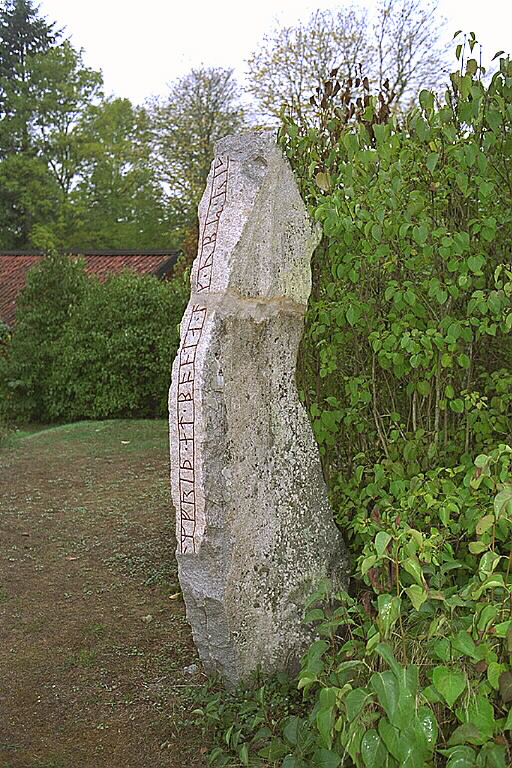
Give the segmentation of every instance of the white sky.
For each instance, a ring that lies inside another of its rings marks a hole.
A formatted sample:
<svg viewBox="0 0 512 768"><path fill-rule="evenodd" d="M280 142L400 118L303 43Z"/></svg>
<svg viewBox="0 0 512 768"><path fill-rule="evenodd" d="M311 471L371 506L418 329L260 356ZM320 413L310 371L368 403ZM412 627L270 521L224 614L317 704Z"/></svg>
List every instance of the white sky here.
<svg viewBox="0 0 512 768"><path fill-rule="evenodd" d="M200 0L146 0L142 3L125 0L39 0L40 12L59 27L65 27L65 34L77 48L84 48L86 65L103 72L106 94L129 98L136 104L151 95L165 95L168 83L185 74L192 68L199 65L233 67L241 81L245 70L244 61L257 46L265 33L270 32L276 20L287 25L306 19L317 8L335 8L349 4L346 0ZM497 50L512 51L512 0L439 0L440 12L448 19L447 40L451 39L455 30L474 31L484 47L484 62L489 61ZM372 10L378 0L359 0L358 4Z"/></svg>

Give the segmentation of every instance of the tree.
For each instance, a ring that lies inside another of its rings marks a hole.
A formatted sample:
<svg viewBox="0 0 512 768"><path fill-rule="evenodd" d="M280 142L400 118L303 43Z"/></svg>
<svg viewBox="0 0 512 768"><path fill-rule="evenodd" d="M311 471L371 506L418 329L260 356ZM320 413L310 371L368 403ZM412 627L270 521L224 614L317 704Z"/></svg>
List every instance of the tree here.
<svg viewBox="0 0 512 768"><path fill-rule="evenodd" d="M259 104L265 118L279 116L282 106L301 123L308 123L314 113L309 100L329 77L333 69L338 69L338 79L349 79L361 74L380 87L389 80L389 92L394 94L394 101L404 103L409 95L420 87L430 87L438 83L447 70L443 50L438 43L440 27L436 22L437 0L428 0L426 5L420 0L381 0L376 11L376 19L373 27L369 26L365 11L355 5L335 11L316 11L305 24L276 29L272 34L265 37L262 43L247 61L249 78L248 90Z"/></svg>
<svg viewBox="0 0 512 768"><path fill-rule="evenodd" d="M13 153L0 162L0 249L21 249L31 245L35 247L44 247L38 236L48 231L50 222L54 219L61 202L59 191L50 175L46 164L42 158L30 153Z"/></svg>
<svg viewBox="0 0 512 768"><path fill-rule="evenodd" d="M9 139L4 143L0 166L0 178L3 182L0 194L0 242L6 247L42 246L41 240L52 246L64 245L58 237L63 222L72 225L73 213L70 207L70 195L84 167L84 145L86 140L82 126L82 114L91 103L101 95L102 74L83 66L82 54L67 42L31 56L24 68L24 88L9 93L13 116L4 115L3 125L10 128Z"/></svg>
<svg viewBox="0 0 512 768"><path fill-rule="evenodd" d="M38 15L38 10L34 6L32 0L6 0L0 8L0 157L4 157L7 152L28 150L30 144L29 125L37 100L30 83L30 68L31 60L36 54L47 53L57 42L61 32L54 32L54 24L48 24L46 20Z"/></svg>
<svg viewBox="0 0 512 768"><path fill-rule="evenodd" d="M155 177L164 185L168 193L169 203L178 219L184 227L196 221L197 204L204 189L212 158L214 142L226 135L240 129L244 122L244 114L240 102L240 93L231 69L201 67L171 84L167 99L163 101L156 99L147 105L147 119L152 141Z"/></svg>
<svg viewBox="0 0 512 768"><path fill-rule="evenodd" d="M0 241L4 247L14 247L28 243L33 222L40 205L36 197L31 195L30 190L40 192L42 183L46 186L45 167L37 158L32 139L32 122L37 106L37 94L32 87L30 73L33 59L36 55L47 53L57 41L60 34L39 15L31 0L5 0L0 8L0 224L2 231ZM49 202L53 199L52 189L41 198Z"/></svg>
<svg viewBox="0 0 512 768"><path fill-rule="evenodd" d="M46 162L49 170L64 198L68 196L85 163L84 148L87 138L84 134L82 117L87 108L101 97L101 90L103 82L101 73L84 66L81 51L76 51L67 40L44 54L37 54L31 59L30 73L31 85L37 96L37 108L34 114L32 127L34 148Z"/></svg>
<svg viewBox="0 0 512 768"><path fill-rule="evenodd" d="M439 40L442 25L437 16L437 0L381 0L376 21L373 30L378 65L377 82L380 89L388 79L390 91L395 93L398 101L412 103L421 88L436 88L442 78L447 77L449 70L445 56L446 48L440 45Z"/></svg>
<svg viewBox="0 0 512 768"><path fill-rule="evenodd" d="M354 5L335 11L328 10L316 10L306 24L300 22L294 26L275 28L272 34L264 36L263 42L247 61L249 76L248 90L260 105L262 118L278 117L284 103L301 123L310 110L309 99L328 77L333 68L340 66L342 77L354 76L362 62L373 63L374 55L368 36L366 12Z"/></svg>
<svg viewBox="0 0 512 768"><path fill-rule="evenodd" d="M143 110L136 109L128 99L113 98L90 106L83 112L80 127L80 140L81 166L80 177L71 195L74 217L73 226L63 235L68 247L77 248L159 248L179 245L173 238L174 223L170 217L162 185L157 181L151 159L151 145L148 138L146 116Z"/></svg>

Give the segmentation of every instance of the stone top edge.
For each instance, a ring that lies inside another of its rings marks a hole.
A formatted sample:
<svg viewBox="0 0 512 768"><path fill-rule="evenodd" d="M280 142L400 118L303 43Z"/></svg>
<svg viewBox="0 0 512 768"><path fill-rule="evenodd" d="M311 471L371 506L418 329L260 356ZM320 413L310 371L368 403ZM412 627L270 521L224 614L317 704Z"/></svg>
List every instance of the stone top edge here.
<svg viewBox="0 0 512 768"><path fill-rule="evenodd" d="M271 151L274 149L280 151L277 142L277 133L275 129L261 129L263 130L242 132L237 134L230 134L215 142L215 156L226 154L231 156L244 155L249 152L260 151Z"/></svg>

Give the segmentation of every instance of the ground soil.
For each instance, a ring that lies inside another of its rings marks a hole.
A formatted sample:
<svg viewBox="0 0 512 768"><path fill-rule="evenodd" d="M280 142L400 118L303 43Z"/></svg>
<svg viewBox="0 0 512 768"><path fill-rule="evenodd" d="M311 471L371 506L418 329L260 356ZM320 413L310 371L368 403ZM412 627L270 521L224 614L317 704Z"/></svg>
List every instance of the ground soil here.
<svg viewBox="0 0 512 768"><path fill-rule="evenodd" d="M107 422L80 424L16 436L0 444L0 768L180 768L206 765L204 744L193 721L194 691L204 683L197 661L179 592L174 554L174 523L168 488L167 428L165 422Z"/></svg>

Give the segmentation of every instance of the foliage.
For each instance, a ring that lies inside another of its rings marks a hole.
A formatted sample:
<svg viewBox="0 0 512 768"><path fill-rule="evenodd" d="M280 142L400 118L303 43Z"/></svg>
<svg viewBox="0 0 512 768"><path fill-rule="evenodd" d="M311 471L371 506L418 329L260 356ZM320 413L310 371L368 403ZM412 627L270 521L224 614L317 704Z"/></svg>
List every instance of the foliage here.
<svg viewBox="0 0 512 768"><path fill-rule="evenodd" d="M89 105L82 113L80 125L80 147L81 171L70 196L71 220L69 216L64 219L60 231L60 239L67 247L77 249L112 248L168 248L179 244L173 231L177 230L177 222L173 220L163 188L156 179L151 159L151 144L148 136L147 116L144 110L134 108L129 100L116 98Z"/></svg>
<svg viewBox="0 0 512 768"><path fill-rule="evenodd" d="M231 69L200 67L172 83L166 100L155 99L147 105L147 117L153 152L155 177L169 190L170 204L182 226L187 227L195 224L197 205L204 189L213 156L214 142L223 137L240 129L244 123L244 116L238 87Z"/></svg>
<svg viewBox="0 0 512 768"><path fill-rule="evenodd" d="M452 473L433 471L423 486L411 484L402 506L383 517L366 519L365 541L355 571L367 583L356 599L344 593L329 599L329 585L324 583L312 597L305 621L314 623L318 637L305 654L296 684L303 693L302 702L281 678L277 695L275 679L257 690L240 690L236 696L206 696L206 705L197 711L199 722L219 729L224 740L211 753L212 764L229 765L229 756L235 754L243 765L278 765L288 768L349 765L359 768L447 766L451 768L506 768L512 755L511 729L512 671L511 565L512 510L511 447L501 446L489 454L478 456L473 466L456 468Z"/></svg>
<svg viewBox="0 0 512 768"><path fill-rule="evenodd" d="M447 70L444 52L439 42L441 25L437 20L437 2L416 0L381 0L377 7L374 24L369 24L366 12L356 4L335 10L316 10L307 22L287 27L277 26L271 34L265 36L261 44L248 60L248 90L258 103L265 119L278 117L283 104L294 121L301 125L314 125L314 112L311 108L310 98L335 68L342 78L355 78L362 71L380 88L387 82L396 102L405 103L412 98L420 87L433 87L441 82Z"/></svg>
<svg viewBox="0 0 512 768"><path fill-rule="evenodd" d="M139 276L128 272L118 276L111 276L104 285L91 279L82 301L59 339L57 347L59 363L53 370L48 382L48 415L51 420L74 421L83 418L157 417L165 415L170 377L170 367L178 346L178 325L184 310L185 288L184 280L174 282L170 285L150 276Z"/></svg>
<svg viewBox="0 0 512 768"><path fill-rule="evenodd" d="M8 325L2 321L0 318L0 345L6 345L10 337L10 333Z"/></svg>
<svg viewBox="0 0 512 768"><path fill-rule="evenodd" d="M57 341L83 295L86 287L86 276L81 262L62 255L50 254L28 272L26 288L17 297L17 322L7 349L7 356L0 360L0 388L2 395L0 406L5 415L22 421L39 420L44 421L46 414L46 384L50 370L57 361L56 350Z"/></svg>
<svg viewBox="0 0 512 768"><path fill-rule="evenodd" d="M45 165L32 150L32 125L37 106L37 95L33 89L30 75L32 63L37 55L47 53L57 41L60 33L54 31L54 25L48 24L39 15L31 0L6 0L0 8L0 244L4 247L15 247L28 240L34 218L42 218L51 211L51 201L55 196ZM39 202L45 199L50 201L49 208ZM48 186L48 192L39 196Z"/></svg>
<svg viewBox="0 0 512 768"><path fill-rule="evenodd" d="M85 275L82 262L65 256L50 255L29 272L28 284L18 301L17 323L5 358L0 360L0 389L3 395L2 410L5 416L21 421L70 421L82 418L101 418L131 416L159 416L165 413L171 362L178 345L178 328L187 298L186 274L166 283L149 276L142 277L129 273L111 277L104 285Z"/></svg>
<svg viewBox="0 0 512 768"><path fill-rule="evenodd" d="M28 72L32 58L37 54L46 53L57 43L61 33L54 30L54 25L47 23L45 19L40 17L31 0L4 0L0 10L0 157L3 157L6 147L10 150L24 150L24 143L28 137L28 129L27 125L31 112L26 108L21 110L13 100L28 92Z"/></svg>
<svg viewBox="0 0 512 768"><path fill-rule="evenodd" d="M233 755L243 765L275 765L284 768L390 767L503 768L512 762L512 483L510 433L512 274L508 261L512 187L510 182L512 63L504 58L486 86L476 59L463 57L463 44L457 49L461 65L441 103L430 91L421 90L418 107L399 121L391 116L385 91L375 100L365 79L343 84L330 79L316 96L317 126L306 131L286 117L280 134L312 214L322 223L324 239L315 257L315 280L300 363L300 381L322 454L338 523L349 541L355 564L350 593L330 597L327 583L312 596L306 621L315 625L318 637L306 652L296 683L304 698L283 713L275 704L276 717L268 731L257 733L266 716L267 698L247 691L219 704L222 713L228 705L234 725L222 714L218 728L223 740L211 754L212 764L227 764ZM206 705L198 715L203 724L214 718ZM477 42L472 34L466 43L471 54Z"/></svg>
<svg viewBox="0 0 512 768"><path fill-rule="evenodd" d="M68 197L78 176L83 170L83 146L85 142L81 124L84 111L101 96L102 78L100 73L84 66L81 52L77 52L67 41L43 54L38 54L32 57L29 72L31 89L37 106L34 115L31 130L33 149L46 161L49 172L56 183L64 200Z"/></svg>
<svg viewBox="0 0 512 768"><path fill-rule="evenodd" d="M60 34L40 16L29 0L8 1L0 11L0 248L19 249L34 247L41 249L132 248L168 247L171 239L178 246L178 223L155 171L146 110L135 108L127 99L103 99L102 75L84 65L81 51L75 50L68 40L59 44Z"/></svg>
<svg viewBox="0 0 512 768"><path fill-rule="evenodd" d="M457 463L461 453L478 452L510 437L511 350L510 346L512 274L508 261L511 193L509 166L511 150L509 64L506 59L487 88L479 78L476 61L469 59L466 74L455 73L443 103L436 107L432 92L420 92L420 107L399 121L374 122L377 113L372 97L365 94L367 106L356 112L357 122L345 125L335 102L323 102L322 130L302 136L291 122L285 124L283 139L302 180L303 192L326 235L316 263L316 291L309 315L304 365L308 370L303 386L329 477L353 471L356 465L371 466L382 459L410 477L438 462Z"/></svg>
<svg viewBox="0 0 512 768"><path fill-rule="evenodd" d="M272 33L265 36L259 47L247 61L249 75L247 89L258 101L264 115L278 116L282 105L286 105L297 121L303 123L309 111L309 98L335 67L340 66L345 77L356 76L362 61L367 62L373 57L367 30L367 13L354 5L335 11L319 9L313 13L307 22L288 27L276 26Z"/></svg>
<svg viewBox="0 0 512 768"><path fill-rule="evenodd" d="M233 766L233 756L243 765L269 765L267 761L257 761L256 752L262 749L267 760L273 760L279 756L279 748L274 756L272 745L280 742L282 725L287 718L298 712L305 714L307 706L302 704L302 698L295 681L291 679L283 672L262 681L260 673L255 673L248 683L231 692L225 690L219 681L210 680L208 684L196 692L195 699L199 706L191 713L195 716L197 726L213 734L217 744L209 754L209 763L221 766Z"/></svg>

